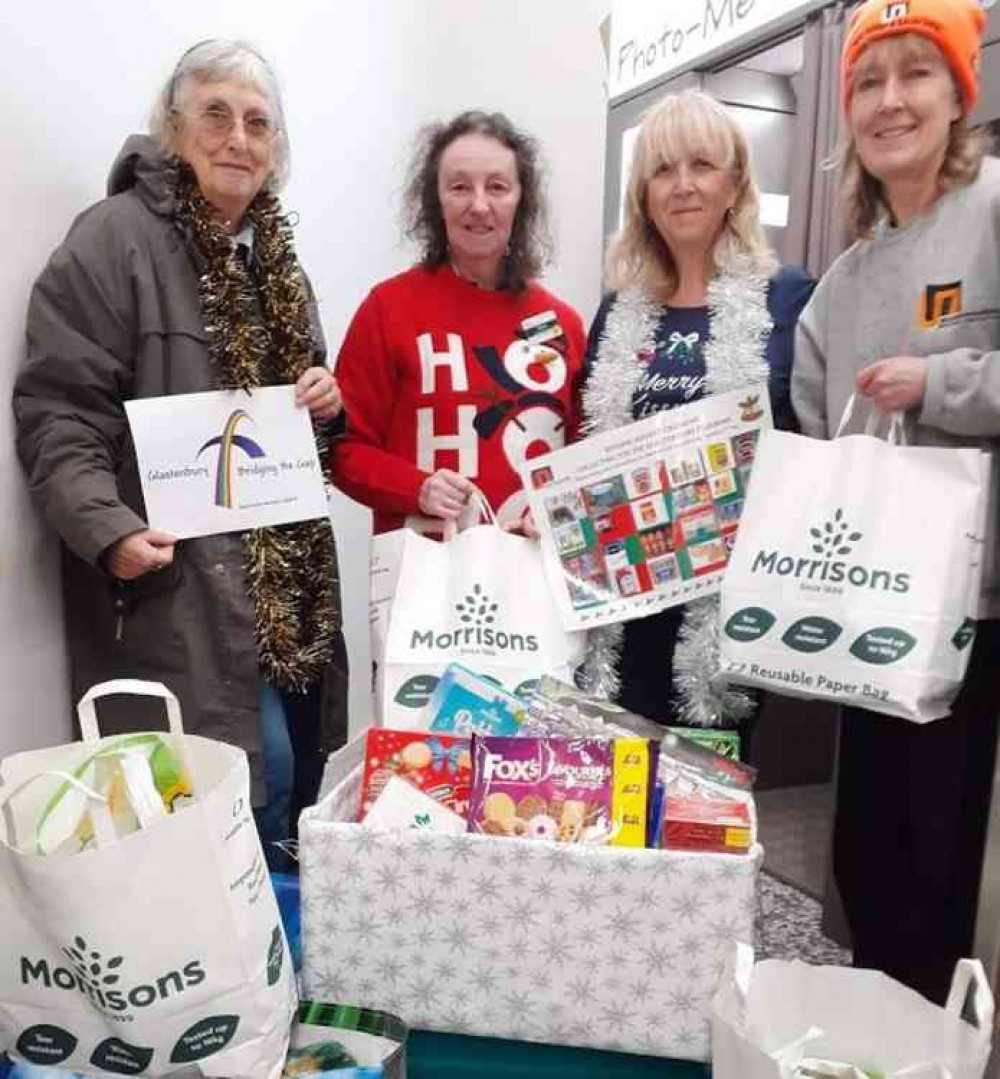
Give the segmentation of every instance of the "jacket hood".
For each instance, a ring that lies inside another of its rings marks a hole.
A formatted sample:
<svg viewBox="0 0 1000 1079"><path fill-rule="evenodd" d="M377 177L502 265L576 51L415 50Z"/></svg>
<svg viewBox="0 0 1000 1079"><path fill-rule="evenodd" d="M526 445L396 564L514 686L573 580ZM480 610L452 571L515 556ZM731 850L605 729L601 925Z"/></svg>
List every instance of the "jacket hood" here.
<svg viewBox="0 0 1000 1079"><path fill-rule="evenodd" d="M126 140L112 165L107 184L107 194L111 196L135 189L144 202L152 211L167 216L171 215L174 204L174 186L168 159L154 139L146 135L131 135Z"/></svg>

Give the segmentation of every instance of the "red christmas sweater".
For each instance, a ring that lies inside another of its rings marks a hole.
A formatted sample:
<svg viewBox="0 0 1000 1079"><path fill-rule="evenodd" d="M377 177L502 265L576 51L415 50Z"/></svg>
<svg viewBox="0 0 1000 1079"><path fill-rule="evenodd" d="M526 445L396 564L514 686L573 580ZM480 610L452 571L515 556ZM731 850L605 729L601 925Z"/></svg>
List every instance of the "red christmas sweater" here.
<svg viewBox="0 0 1000 1079"><path fill-rule="evenodd" d="M335 372L343 395L347 421L346 434L334 442L331 458L332 479L346 494L375 510L375 532L401 527L404 517L419 514L418 495L424 480L438 468L452 469L475 481L503 522L520 517L526 506L518 469L522 461L560 447L575 437L579 419L579 395L585 347L584 329L576 312L536 284L519 294L484 290L443 267L434 272L417 267L375 286L355 314L338 356ZM562 335L540 342L532 334L539 324L555 322Z"/></svg>

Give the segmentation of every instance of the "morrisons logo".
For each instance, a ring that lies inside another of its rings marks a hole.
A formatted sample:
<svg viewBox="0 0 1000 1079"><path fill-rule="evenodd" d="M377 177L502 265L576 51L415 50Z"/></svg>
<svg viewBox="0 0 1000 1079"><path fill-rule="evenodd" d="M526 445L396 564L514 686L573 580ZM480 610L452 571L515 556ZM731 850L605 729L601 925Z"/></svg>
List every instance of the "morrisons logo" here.
<svg viewBox="0 0 1000 1079"><path fill-rule="evenodd" d="M411 648L446 649L463 646L476 646L488 651L517 652L536 652L539 646L536 634L511 632L496 628L497 615L499 606L482 588L480 584L475 583L470 593L455 604L457 626L442 632L414 628L411 635Z"/></svg>
<svg viewBox="0 0 1000 1079"><path fill-rule="evenodd" d="M863 533L852 530L845 518L842 508L838 508L831 518L818 527L810 527L810 545L814 557L796 557L773 550L759 550L754 558L750 572L763 572L791 578L833 584L847 584L859 588L907 593L910 588L910 574L866 566L859 561L849 563L845 559L851 555L856 545L863 537Z"/></svg>
<svg viewBox="0 0 1000 1079"><path fill-rule="evenodd" d="M62 949L67 959L64 965L54 965L44 958L33 960L20 956L21 983L39 988L81 992L100 1010L111 1013L122 1013L131 1009L142 1009L185 991L203 982L207 976L199 960L193 960L180 969L165 973L152 982L128 987L123 981L124 956L118 955L105 957L81 936L76 936L70 945Z"/></svg>

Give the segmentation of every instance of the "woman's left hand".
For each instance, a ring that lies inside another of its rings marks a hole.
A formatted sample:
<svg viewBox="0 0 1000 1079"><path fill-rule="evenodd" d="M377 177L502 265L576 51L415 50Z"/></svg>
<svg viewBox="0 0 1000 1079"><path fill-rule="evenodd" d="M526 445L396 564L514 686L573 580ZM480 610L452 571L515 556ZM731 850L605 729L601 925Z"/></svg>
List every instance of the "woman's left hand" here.
<svg viewBox="0 0 1000 1079"><path fill-rule="evenodd" d="M307 408L312 416L320 420L330 420L338 415L342 407L342 397L335 377L326 367L316 366L306 370L296 383L296 391L295 402L297 406Z"/></svg>
<svg viewBox="0 0 1000 1079"><path fill-rule="evenodd" d="M524 511L521 517L505 522L502 526L503 531L523 536L530 539L540 539L540 533L535 523L531 509L529 508Z"/></svg>
<svg viewBox="0 0 1000 1079"><path fill-rule="evenodd" d="M911 356L902 356L880 360L860 371L856 377L856 388L869 399L876 409L882 412L905 411L922 403L926 386L926 367L923 358Z"/></svg>

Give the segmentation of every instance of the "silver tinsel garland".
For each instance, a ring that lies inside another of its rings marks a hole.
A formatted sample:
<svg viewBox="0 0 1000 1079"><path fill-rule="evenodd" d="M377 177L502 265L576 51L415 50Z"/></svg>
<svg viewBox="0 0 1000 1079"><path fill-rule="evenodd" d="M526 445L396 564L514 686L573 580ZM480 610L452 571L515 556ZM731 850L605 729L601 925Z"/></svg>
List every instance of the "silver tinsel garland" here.
<svg viewBox="0 0 1000 1079"><path fill-rule="evenodd" d="M773 324L767 308L767 281L751 257L729 249L720 253L721 272L710 282L707 295L710 335L703 352L706 368L706 393L712 394L767 383L766 343ZM620 292L608 314L595 362L583 395L584 433L597 434L632 423L632 399L639 381L655 352L655 328L665 308L634 288ZM673 656L673 673L683 722L703 726L731 725L752 714L753 698L720 682L717 596L688 603ZM580 675L581 687L597 696L614 698L619 690L618 663L623 632L621 624L592 631L588 636L588 652Z"/></svg>

